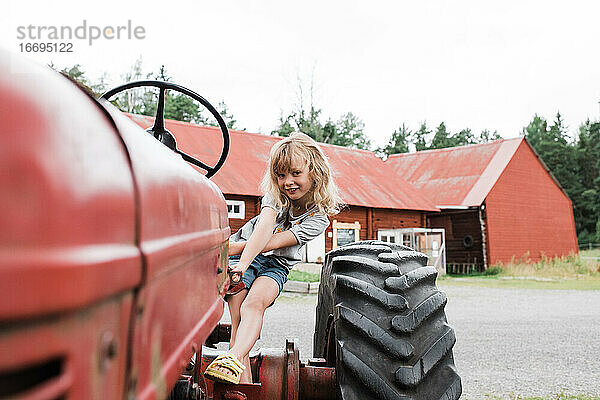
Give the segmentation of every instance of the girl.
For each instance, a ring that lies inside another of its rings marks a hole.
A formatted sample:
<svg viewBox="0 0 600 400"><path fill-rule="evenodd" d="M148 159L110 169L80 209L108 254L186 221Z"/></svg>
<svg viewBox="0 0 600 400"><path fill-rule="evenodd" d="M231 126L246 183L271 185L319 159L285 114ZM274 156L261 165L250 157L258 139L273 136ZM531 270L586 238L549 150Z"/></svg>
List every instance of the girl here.
<svg viewBox="0 0 600 400"><path fill-rule="evenodd" d="M216 358L206 369L205 375L212 379L233 384L252 383L249 354L260 334L265 310L273 303L281 291L290 269L301 260L301 249L304 244L323 233L329 224L328 215L336 215L341 204L328 161L314 140L302 133L294 133L275 144L271 150L267 168L261 184L263 195L260 214L249 221L230 238L229 257L230 267L234 273L243 273L241 281L236 287L236 293L226 296L231 317L231 339L228 352Z"/></svg>

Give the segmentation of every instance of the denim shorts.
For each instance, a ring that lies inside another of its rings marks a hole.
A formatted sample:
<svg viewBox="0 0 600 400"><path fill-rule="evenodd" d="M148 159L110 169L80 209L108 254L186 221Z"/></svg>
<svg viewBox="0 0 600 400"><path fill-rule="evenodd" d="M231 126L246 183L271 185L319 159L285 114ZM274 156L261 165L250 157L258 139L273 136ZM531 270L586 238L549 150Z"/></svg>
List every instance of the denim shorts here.
<svg viewBox="0 0 600 400"><path fill-rule="evenodd" d="M250 288L256 278L260 276L267 276L275 280L279 287L279 293L283 288L284 283L288 280L288 270L272 258L261 254L259 254L251 263L247 270L243 273L242 280L248 289ZM229 265L230 267L238 263L240 256L238 255L229 256Z"/></svg>

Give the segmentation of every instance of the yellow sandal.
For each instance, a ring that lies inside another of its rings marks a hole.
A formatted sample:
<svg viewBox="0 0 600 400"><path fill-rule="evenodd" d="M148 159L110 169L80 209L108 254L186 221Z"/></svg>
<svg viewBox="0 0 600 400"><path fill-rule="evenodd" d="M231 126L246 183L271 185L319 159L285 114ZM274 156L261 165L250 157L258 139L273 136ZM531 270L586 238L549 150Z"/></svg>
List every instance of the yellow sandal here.
<svg viewBox="0 0 600 400"><path fill-rule="evenodd" d="M204 373L205 376L215 381L223 383L239 384L241 377L241 375L245 367L235 356L229 353L225 353L214 359L207 367ZM218 369L221 368L231 372L229 374Z"/></svg>

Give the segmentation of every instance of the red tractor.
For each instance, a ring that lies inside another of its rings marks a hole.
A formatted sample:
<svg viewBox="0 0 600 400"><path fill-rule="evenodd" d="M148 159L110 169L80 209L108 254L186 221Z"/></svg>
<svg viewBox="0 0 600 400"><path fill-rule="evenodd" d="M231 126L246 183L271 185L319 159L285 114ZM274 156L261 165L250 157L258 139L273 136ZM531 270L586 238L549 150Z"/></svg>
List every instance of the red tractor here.
<svg viewBox="0 0 600 400"><path fill-rule="evenodd" d="M436 268L426 266L425 256L402 246L377 242L359 242L330 252L323 267L314 338L314 358L301 363L295 343L288 341L283 349L263 349L251 359L254 384L234 385L216 384L203 378L202 371L216 352L209 347L228 339L228 326L219 324L224 308L224 297L230 281L227 268L229 228L226 202L219 188L208 179L225 163L229 145L228 129L214 108L198 94L179 86L162 82L140 82L117 87L98 101L49 68L33 65L9 53L0 53L0 124L3 136L0 160L0 399L347 399L458 399L462 390L451 352L456 338L444 315L446 296L435 287ZM215 166L210 166L177 149L176 140L163 126L164 90L177 90L202 103L218 120L223 136L223 153ZM106 100L119 91L142 85L153 85L161 90L154 127L145 132ZM207 171L204 176L190 163Z"/></svg>

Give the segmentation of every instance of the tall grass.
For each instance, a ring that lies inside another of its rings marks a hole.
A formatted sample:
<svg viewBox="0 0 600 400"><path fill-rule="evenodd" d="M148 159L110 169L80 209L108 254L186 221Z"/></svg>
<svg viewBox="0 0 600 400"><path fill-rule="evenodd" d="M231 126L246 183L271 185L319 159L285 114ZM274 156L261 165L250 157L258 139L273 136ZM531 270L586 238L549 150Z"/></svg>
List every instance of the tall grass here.
<svg viewBox="0 0 600 400"><path fill-rule="evenodd" d="M586 250L580 250L580 254L584 257L595 257L600 258L600 248L596 249Z"/></svg>
<svg viewBox="0 0 600 400"><path fill-rule="evenodd" d="M559 278L600 277L600 260L596 257L597 250L592 250L588 251L581 251L578 255L572 254L567 256L550 258L543 255L540 261L536 262L532 262L526 254L519 259L513 259L510 263L493 265L488 269L495 271L501 276Z"/></svg>

